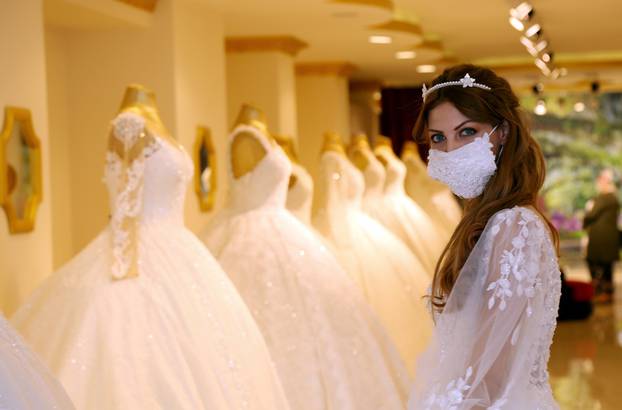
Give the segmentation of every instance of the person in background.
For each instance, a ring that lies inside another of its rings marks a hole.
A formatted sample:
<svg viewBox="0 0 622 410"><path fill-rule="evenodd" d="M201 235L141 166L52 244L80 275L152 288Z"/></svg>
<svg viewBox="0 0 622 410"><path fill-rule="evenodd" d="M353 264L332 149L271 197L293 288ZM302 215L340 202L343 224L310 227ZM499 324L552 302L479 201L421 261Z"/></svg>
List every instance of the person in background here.
<svg viewBox="0 0 622 410"><path fill-rule="evenodd" d="M613 171L605 168L599 175L596 182L598 195L587 203L583 226L588 234L587 261L592 279L596 290L596 301L605 302L611 301L614 289L612 277L614 264L619 258L620 240L617 225L620 209L620 204L617 197Z"/></svg>

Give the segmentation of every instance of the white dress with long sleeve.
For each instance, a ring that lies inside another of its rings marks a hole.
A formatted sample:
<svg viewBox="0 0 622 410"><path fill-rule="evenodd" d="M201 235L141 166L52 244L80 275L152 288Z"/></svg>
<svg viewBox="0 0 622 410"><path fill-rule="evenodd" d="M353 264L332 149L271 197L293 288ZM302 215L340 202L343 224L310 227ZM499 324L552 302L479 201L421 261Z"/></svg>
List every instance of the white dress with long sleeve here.
<svg viewBox="0 0 622 410"><path fill-rule="evenodd" d="M547 226L538 214L530 208L517 207L498 212L489 221L461 271L442 312L436 316L436 327L432 343L420 360L418 366L418 377L409 402L409 410L554 410L559 408L553 398L548 378L547 366L556 320L561 288L561 278L556 255Z"/></svg>
<svg viewBox="0 0 622 410"><path fill-rule="evenodd" d="M187 153L167 138L152 134L142 117L132 113L122 113L113 122L110 145L122 147L121 152L109 150L105 178L113 205L110 225L83 250L50 278L30 297L12 319L15 325L62 383L78 409L183 409L192 410L289 409L264 340L248 309L223 270L201 242L183 225L183 205L187 186L194 168Z"/></svg>

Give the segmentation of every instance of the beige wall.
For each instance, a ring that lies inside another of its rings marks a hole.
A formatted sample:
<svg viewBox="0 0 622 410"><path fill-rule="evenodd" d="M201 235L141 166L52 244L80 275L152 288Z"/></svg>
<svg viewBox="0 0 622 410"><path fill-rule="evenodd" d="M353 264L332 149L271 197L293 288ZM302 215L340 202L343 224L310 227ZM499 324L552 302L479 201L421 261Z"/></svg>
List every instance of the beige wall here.
<svg viewBox="0 0 622 410"><path fill-rule="evenodd" d="M34 232L25 234L10 235L4 214L0 215L0 307L6 315L12 313L19 303L52 270L52 247L50 171L50 146L48 134L43 22L41 0L20 1L0 0L0 48L2 52L2 60L0 64L0 107L11 105L25 107L31 110L35 129L42 143L43 177L44 196L38 213Z"/></svg>
<svg viewBox="0 0 622 410"><path fill-rule="evenodd" d="M215 210L223 205L228 180L225 158L227 154L226 93L224 40L224 26L222 16L197 5L177 2L174 9L174 36L175 98L176 134L191 155L197 127L200 124L210 128L214 142L217 156L218 192ZM199 233L213 213L201 213L194 190L194 184L190 184L186 204L186 226Z"/></svg>
<svg viewBox="0 0 622 410"><path fill-rule="evenodd" d="M232 125L242 104L249 103L261 109L265 112L269 128L272 132L291 136L295 138L297 130L296 91L293 56L280 51L257 51L255 52L233 52L227 54L226 63L227 71L228 125Z"/></svg>
<svg viewBox="0 0 622 410"><path fill-rule="evenodd" d="M319 155L323 139L323 134L327 131L335 131L339 133L347 144L350 134L350 124L348 86L348 80L345 76L331 75L297 75L296 80L298 119L298 136L299 154L302 165L306 167L313 177L317 177Z"/></svg>
<svg viewBox="0 0 622 410"><path fill-rule="evenodd" d="M102 179L109 124L116 114L126 86L132 83L140 83L155 91L163 120L169 131L180 140L190 155L193 148L196 126L202 124L212 128L220 160L225 156L224 136L226 132L225 57L222 18L196 3L182 0L160 0L149 24L137 26L119 24L101 30L83 30L48 27L48 52L50 84L50 101L60 105L53 110L55 118L51 125L51 134L58 145L54 159L55 180L68 182L69 189L59 183L55 192L59 206L54 208L55 238L71 240L55 247L55 262L61 263L81 249L99 233L107 223L109 211L108 196ZM198 233L208 220L209 214L201 213L191 185L186 204L187 225ZM226 190L226 176L223 161L219 161L219 190ZM65 204L71 207L71 218L67 221ZM60 164L67 157L68 167ZM223 195L219 195L217 205L221 204Z"/></svg>

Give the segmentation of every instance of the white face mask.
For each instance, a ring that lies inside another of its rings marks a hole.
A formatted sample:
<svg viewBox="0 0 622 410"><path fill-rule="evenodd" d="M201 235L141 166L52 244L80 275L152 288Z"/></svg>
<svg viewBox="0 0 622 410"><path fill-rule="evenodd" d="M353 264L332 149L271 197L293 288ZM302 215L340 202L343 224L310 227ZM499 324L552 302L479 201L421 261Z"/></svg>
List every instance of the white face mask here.
<svg viewBox="0 0 622 410"><path fill-rule="evenodd" d="M472 142L450 152L431 149L429 153L428 174L434 179L446 184L454 194L467 199L475 198L482 194L487 183L497 168L489 136L498 128L494 127L490 134L486 132L482 137L475 138Z"/></svg>

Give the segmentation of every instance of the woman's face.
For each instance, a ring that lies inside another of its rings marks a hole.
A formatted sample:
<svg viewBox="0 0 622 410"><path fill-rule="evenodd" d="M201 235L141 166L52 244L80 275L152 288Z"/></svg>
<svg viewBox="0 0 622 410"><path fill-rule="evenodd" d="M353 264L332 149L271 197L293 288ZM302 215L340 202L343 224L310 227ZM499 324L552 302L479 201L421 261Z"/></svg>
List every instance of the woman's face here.
<svg viewBox="0 0 622 410"><path fill-rule="evenodd" d="M492 130L497 124L492 124L477 122L465 116L450 102L443 102L434 108L429 112L428 119L427 130L431 145L431 149L435 149L440 151L449 152L461 147L473 141L477 137L481 137L486 131L490 134ZM499 125L494 133L490 135L490 140L493 145L493 151L496 155L499 146L505 142L505 137L504 130Z"/></svg>

